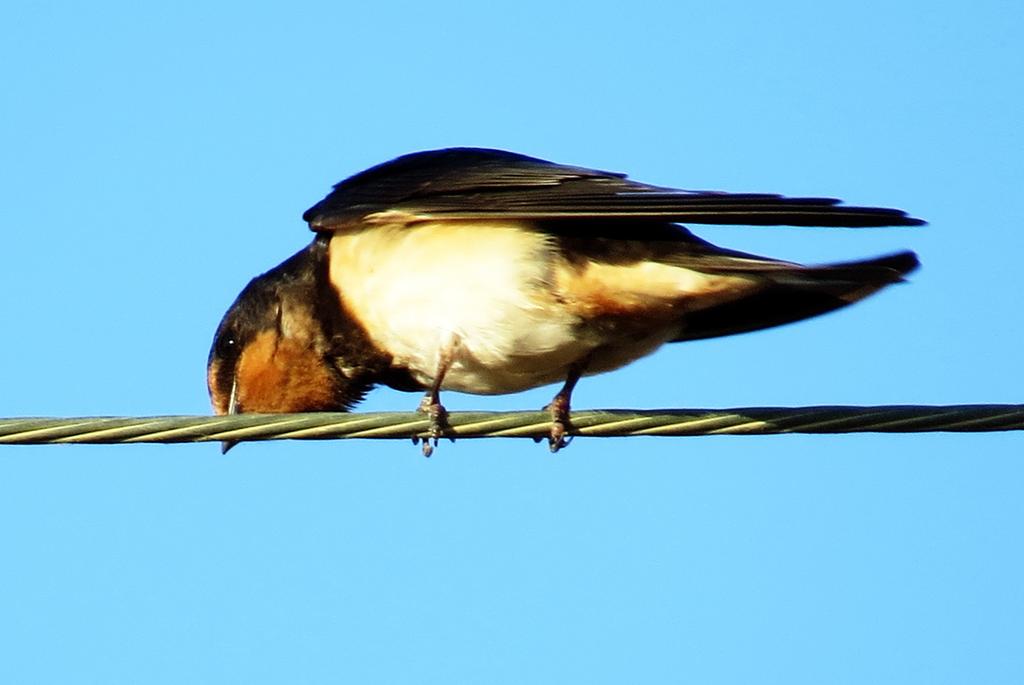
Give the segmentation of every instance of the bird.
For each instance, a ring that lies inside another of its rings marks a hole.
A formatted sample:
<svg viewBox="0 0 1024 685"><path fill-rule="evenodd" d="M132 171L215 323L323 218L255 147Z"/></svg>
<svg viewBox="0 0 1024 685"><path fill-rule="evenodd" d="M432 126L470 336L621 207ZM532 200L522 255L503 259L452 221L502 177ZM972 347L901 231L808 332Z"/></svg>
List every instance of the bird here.
<svg viewBox="0 0 1024 685"><path fill-rule="evenodd" d="M230 307L216 330L207 365L208 388L214 413L349 411L375 386L425 393L418 408L430 418L423 451L428 457L449 428L441 391L489 395L513 393L548 384L563 384L546 408L552 418L548 446L557 452L571 435L571 395L581 377L618 369L671 343L744 333L806 319L849 305L903 279L920 264L911 250L856 261L810 266L718 247L698 237L682 224L778 225L836 227L917 226L925 223L899 209L849 206L834 198L674 189L637 182L623 174L560 164L504 150L480 148L448 148L407 154L348 177L302 215L315 235L309 244L277 266L250 280Z"/></svg>

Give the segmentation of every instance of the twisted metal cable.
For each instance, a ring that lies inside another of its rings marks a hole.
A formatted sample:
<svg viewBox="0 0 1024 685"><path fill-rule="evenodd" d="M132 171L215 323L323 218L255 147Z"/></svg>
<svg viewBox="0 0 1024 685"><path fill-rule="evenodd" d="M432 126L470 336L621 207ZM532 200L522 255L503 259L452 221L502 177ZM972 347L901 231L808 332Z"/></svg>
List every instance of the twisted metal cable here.
<svg viewBox="0 0 1024 685"><path fill-rule="evenodd" d="M796 408L675 409L653 410L591 410L574 412L567 435L611 437L635 436L758 435L792 433L855 433L978 432L1024 430L1024 404L994 405L902 406L816 406ZM363 413L244 414L228 416L81 417L73 418L0 418L0 444L88 443L92 444L226 442L290 439L315 440L346 438L394 439L424 438L430 423L423 413ZM546 439L552 422L548 412L534 412L454 412L449 415L449 438L513 437Z"/></svg>

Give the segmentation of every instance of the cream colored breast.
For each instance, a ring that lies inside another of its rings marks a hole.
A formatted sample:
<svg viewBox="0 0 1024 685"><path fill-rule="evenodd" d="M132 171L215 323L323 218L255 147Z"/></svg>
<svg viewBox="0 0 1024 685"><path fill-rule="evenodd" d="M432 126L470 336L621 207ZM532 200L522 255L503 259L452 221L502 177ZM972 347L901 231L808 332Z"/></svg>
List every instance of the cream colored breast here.
<svg viewBox="0 0 1024 685"><path fill-rule="evenodd" d="M338 232L330 242L330 276L350 311L364 327L373 341L425 383L432 381L441 351L458 341L458 350L443 387L475 393L508 392L558 380L563 368L584 352L573 339L573 327L579 319L555 303L551 285L554 252L549 238L518 222L445 222L376 225L358 232Z"/></svg>

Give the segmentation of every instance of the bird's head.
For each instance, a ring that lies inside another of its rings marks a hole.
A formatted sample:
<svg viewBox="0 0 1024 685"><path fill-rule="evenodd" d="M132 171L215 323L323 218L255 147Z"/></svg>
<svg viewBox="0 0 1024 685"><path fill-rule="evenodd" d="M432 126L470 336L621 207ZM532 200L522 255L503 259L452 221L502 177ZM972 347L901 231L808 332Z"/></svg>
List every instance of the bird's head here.
<svg viewBox="0 0 1024 685"><path fill-rule="evenodd" d="M318 316L317 258L313 245L250 282L231 306L217 329L208 360L207 379L213 409L218 414L328 411L348 410L366 392L366 386L340 372L322 316Z"/></svg>

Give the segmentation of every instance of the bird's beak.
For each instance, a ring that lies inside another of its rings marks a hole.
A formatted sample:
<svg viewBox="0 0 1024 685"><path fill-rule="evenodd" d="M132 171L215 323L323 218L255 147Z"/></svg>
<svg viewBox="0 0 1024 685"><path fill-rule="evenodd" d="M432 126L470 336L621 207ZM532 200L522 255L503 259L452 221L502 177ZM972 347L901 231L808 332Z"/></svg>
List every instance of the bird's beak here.
<svg viewBox="0 0 1024 685"><path fill-rule="evenodd" d="M237 394L237 387L238 385L237 376L234 376L228 406L227 415L234 415L239 413L239 406ZM231 448L238 444L239 441L235 440L221 442L221 447L222 454L226 454Z"/></svg>

